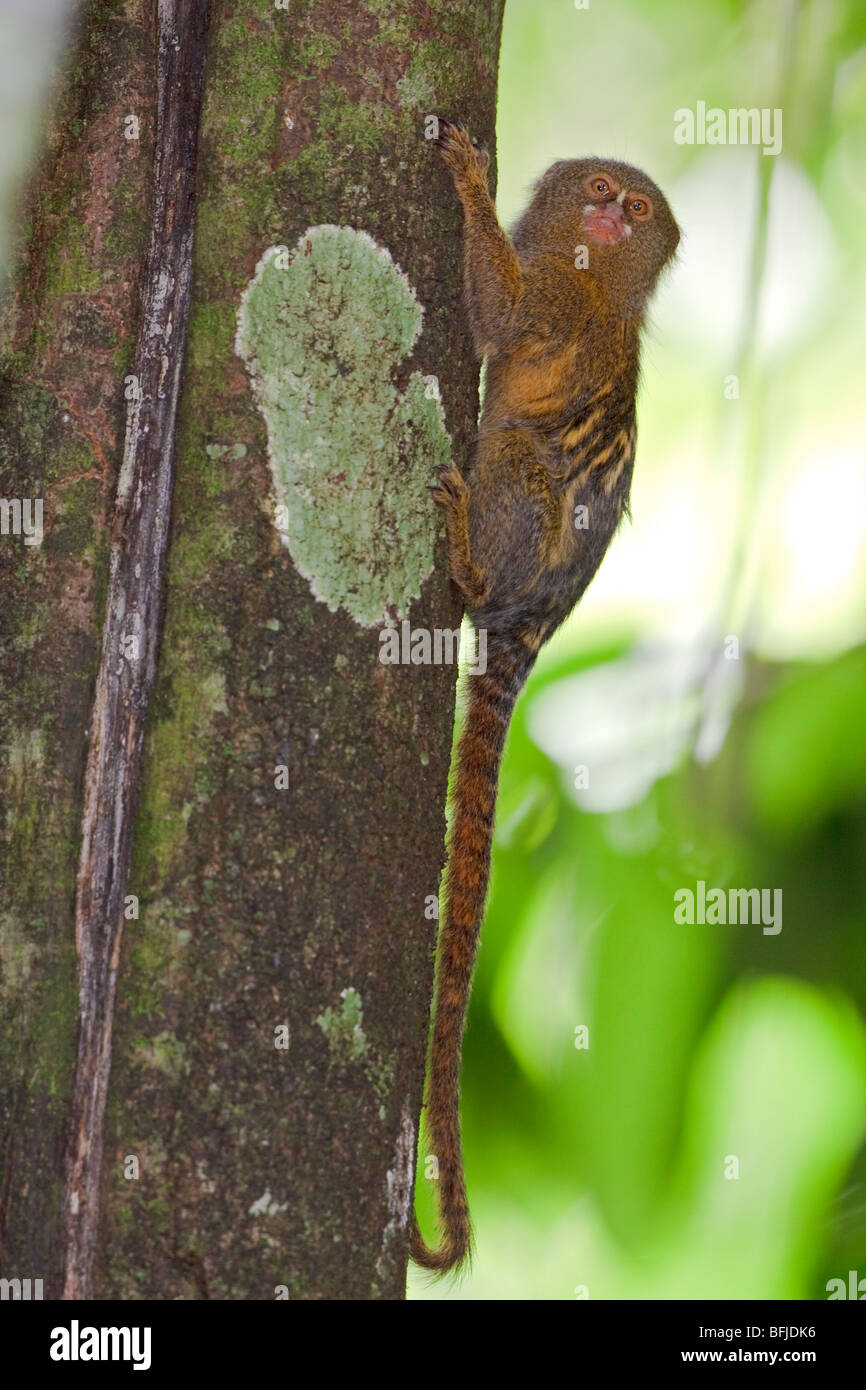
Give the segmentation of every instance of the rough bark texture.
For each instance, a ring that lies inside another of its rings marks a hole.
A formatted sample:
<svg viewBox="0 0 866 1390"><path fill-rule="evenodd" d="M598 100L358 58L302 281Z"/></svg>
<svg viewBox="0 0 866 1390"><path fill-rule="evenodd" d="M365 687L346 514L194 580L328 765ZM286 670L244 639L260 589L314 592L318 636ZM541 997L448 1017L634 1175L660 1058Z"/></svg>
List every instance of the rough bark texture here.
<svg viewBox="0 0 866 1390"><path fill-rule="evenodd" d="M296 0L289 6L216 4L207 45L189 338L181 403L165 623L146 741L128 893L139 898L139 919L127 921L119 967L94 1284L97 1298L238 1298L403 1297L412 1166L421 1094L436 923L424 911L439 882L455 671L450 665L384 666L357 555L291 551L274 525L275 468L309 454L313 476L291 476L287 495L314 517L347 508L390 614L408 612L413 628L454 628L458 617L434 503L419 513L416 461L441 444L435 401L419 401L419 379L437 376L454 459L465 467L474 433L477 376L460 306L459 215L423 123L429 112L458 115L492 144L501 0L456 6L443 0ZM22 259L3 318L4 377L0 405L0 497L45 497L45 539L39 548L0 536L0 829L1 1101L0 1256L3 1276L45 1278L48 1296L60 1293L62 1181L78 1032L74 910L90 715L105 609L109 544L148 241L156 98L156 6L128 2L90 4L22 227ZM303 361L267 366L269 328L293 335L291 289L311 267L321 319L305 329ZM287 302L273 312L250 292L248 345L238 336L238 312L267 247L288 246ZM363 394L369 362L344 330L372 302L394 328L382 373ZM435 569L417 565L415 591L393 563L394 540L435 550ZM268 407L268 386L284 372L299 390L298 415L281 422ZM400 267L423 308L423 331L413 339L411 293L384 252ZM310 228L356 227L373 240L336 239ZM128 114L139 117L140 139L123 138ZM300 415L317 444L291 430ZM403 469L415 492L401 506ZM389 496L379 521L369 501Z"/></svg>
<svg viewBox="0 0 866 1390"><path fill-rule="evenodd" d="M65 1202L65 1299L91 1298L94 1254L99 1225L103 1130L110 1066L117 973L122 943L125 901L147 713L154 686L163 609L165 570L174 482L178 406L189 313L195 209L195 179L210 0L159 0L156 139L147 256L141 279L141 318L132 374L127 378L127 415L123 457L112 518L107 603L90 725L77 885L75 930L79 992L79 1041L69 1129Z"/></svg>

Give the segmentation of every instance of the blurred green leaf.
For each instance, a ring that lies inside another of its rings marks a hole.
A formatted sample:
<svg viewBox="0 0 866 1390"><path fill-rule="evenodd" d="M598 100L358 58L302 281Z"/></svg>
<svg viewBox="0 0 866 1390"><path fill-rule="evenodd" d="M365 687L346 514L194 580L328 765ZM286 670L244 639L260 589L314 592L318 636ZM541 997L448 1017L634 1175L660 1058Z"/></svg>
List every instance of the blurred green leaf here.
<svg viewBox="0 0 866 1390"><path fill-rule="evenodd" d="M866 803L866 649L860 648L829 664L795 671L755 713L746 748L746 780L755 810L771 829L789 834L800 834L817 824L838 807Z"/></svg>

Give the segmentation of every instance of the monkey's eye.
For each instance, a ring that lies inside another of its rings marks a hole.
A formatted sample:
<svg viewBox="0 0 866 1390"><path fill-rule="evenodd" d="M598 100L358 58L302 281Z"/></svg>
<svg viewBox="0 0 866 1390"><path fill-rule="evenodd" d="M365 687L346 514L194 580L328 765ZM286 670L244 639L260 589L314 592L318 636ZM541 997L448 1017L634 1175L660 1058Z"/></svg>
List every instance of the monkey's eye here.
<svg viewBox="0 0 866 1390"><path fill-rule="evenodd" d="M607 194L611 191L610 185L607 179L601 176L591 178L589 186L592 193L597 196L603 196Z"/></svg>
<svg viewBox="0 0 866 1390"><path fill-rule="evenodd" d="M647 197L641 196L634 196L628 199L628 206L633 215L637 218L645 220L651 216L653 210L651 202Z"/></svg>

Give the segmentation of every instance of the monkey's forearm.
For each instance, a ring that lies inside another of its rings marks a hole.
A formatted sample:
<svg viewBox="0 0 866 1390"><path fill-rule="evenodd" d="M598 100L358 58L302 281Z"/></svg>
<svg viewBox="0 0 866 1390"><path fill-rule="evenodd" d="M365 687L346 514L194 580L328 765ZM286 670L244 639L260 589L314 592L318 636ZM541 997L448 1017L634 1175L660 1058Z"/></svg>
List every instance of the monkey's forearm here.
<svg viewBox="0 0 866 1390"><path fill-rule="evenodd" d="M523 291L523 279L517 258L497 219L494 207L485 188L486 203L480 197L467 207L464 203L466 218L464 244L464 292L476 351L480 357L495 355L502 332L509 324Z"/></svg>
<svg viewBox="0 0 866 1390"><path fill-rule="evenodd" d="M488 156L485 151L475 147L463 129L442 121L440 139L445 161L451 172L464 211L464 286L466 303L475 346L479 356L494 354L524 290L523 274L514 248L500 225L487 183Z"/></svg>

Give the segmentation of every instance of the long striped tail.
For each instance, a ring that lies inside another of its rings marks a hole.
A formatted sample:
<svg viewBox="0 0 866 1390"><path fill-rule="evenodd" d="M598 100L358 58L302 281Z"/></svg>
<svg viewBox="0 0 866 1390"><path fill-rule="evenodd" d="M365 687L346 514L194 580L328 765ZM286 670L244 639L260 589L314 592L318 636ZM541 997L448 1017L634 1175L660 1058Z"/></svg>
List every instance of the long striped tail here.
<svg viewBox="0 0 866 1390"><path fill-rule="evenodd" d="M521 641L507 642L500 638L489 641L486 671L467 675L468 707L457 751L452 823L445 881L445 903L438 944L433 1029L426 1098L426 1131L438 1165L439 1245L435 1248L427 1247L414 1215L410 1243L411 1258L421 1267L441 1274L456 1268L471 1255L472 1232L464 1177L459 1112L459 1079L462 1042L477 946L487 893L499 769L508 726L521 689L536 656Z"/></svg>

